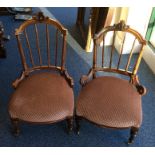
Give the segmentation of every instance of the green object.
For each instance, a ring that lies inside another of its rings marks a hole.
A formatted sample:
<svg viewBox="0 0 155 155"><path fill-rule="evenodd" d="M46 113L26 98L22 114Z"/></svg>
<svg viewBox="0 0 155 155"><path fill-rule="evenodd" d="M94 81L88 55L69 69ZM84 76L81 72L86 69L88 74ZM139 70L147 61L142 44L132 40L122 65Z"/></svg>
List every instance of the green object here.
<svg viewBox="0 0 155 155"><path fill-rule="evenodd" d="M147 41L149 41L152 33L153 28L155 25L155 7L153 7L152 12L148 26L147 33L146 32L146 37L145 37Z"/></svg>

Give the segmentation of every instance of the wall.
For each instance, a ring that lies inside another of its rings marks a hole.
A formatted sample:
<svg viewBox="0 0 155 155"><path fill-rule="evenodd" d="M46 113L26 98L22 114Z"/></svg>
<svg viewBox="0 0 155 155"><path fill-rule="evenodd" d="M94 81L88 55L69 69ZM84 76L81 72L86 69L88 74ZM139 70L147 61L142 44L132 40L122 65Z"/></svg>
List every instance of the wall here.
<svg viewBox="0 0 155 155"><path fill-rule="evenodd" d="M115 23L122 19L125 19L127 24L134 29L135 29L145 38L146 33L149 21L151 15L152 9L151 7L141 6L143 7L135 7L120 9L122 8L117 8L116 15L114 16L118 16L115 19ZM148 65L149 67L153 72L155 75L155 52L147 45L144 50L144 52L143 57L145 61ZM120 51L120 39L124 36L117 35L116 42L115 46L118 51ZM127 47L126 48L123 52L123 54L128 54L129 50ZM128 39L128 43L129 42L132 40Z"/></svg>
<svg viewBox="0 0 155 155"><path fill-rule="evenodd" d="M116 7L115 10L111 25L115 24L113 23L117 23L121 20L125 20L128 26L129 24L130 26L130 27L136 30L145 38L146 33L148 25L152 10L152 7L145 7L141 6L143 7L129 7L131 8L125 7ZM145 61L148 65L149 67L153 72L155 75L155 52L147 45L144 50L144 52L143 57ZM121 40L124 36L119 33L116 36L115 48L116 48L119 53L120 53L121 44ZM123 51L123 54L128 54L131 49L131 46L126 46ZM112 40L112 35L111 33L108 37L108 41L104 44L109 45L110 45ZM133 39L129 37L126 41L126 45L129 44L131 43L129 42L133 42ZM139 48L139 47L135 45L136 47L134 48Z"/></svg>
<svg viewBox="0 0 155 155"><path fill-rule="evenodd" d="M155 52L147 45L145 48L144 52L143 57L145 61L148 65L149 67L153 72L155 75Z"/></svg>

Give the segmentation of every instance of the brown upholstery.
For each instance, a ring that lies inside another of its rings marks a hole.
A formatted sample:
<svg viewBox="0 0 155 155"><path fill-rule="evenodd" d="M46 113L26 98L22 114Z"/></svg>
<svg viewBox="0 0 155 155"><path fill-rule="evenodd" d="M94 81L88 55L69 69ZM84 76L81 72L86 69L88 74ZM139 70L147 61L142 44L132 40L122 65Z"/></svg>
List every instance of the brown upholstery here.
<svg viewBox="0 0 155 155"><path fill-rule="evenodd" d="M146 41L143 38L140 33L126 25L124 20L118 23L104 28L98 33L94 35L93 59L93 64L88 74L82 76L80 81L82 86L82 89L80 93L77 101L76 116L76 123L77 133L79 133L80 125L80 119L84 118L98 125L113 128L131 128L128 143L133 143L134 138L137 134L142 122L142 113L141 96L145 94L146 90L139 82L137 72L139 67L143 52L144 46L146 45ZM106 72L110 73L109 76L98 76L98 72ZM123 53L128 51L129 55L124 58ZM124 76L128 77L129 80L120 79ZM114 75L124 75L119 78ZM137 57L133 57L135 52L137 53ZM103 46L99 46L102 40Z"/></svg>
<svg viewBox="0 0 155 155"><path fill-rule="evenodd" d="M43 72L41 73L33 74L28 77L21 82L16 90L13 94L11 98L9 107L9 111L11 118L18 118L25 121L42 123L43 122L55 122L59 120L66 119L64 118L73 116L73 108L74 102L73 91L64 77L59 74L47 72Z"/></svg>
<svg viewBox="0 0 155 155"><path fill-rule="evenodd" d="M66 52L66 45L67 29L60 23L58 21L45 16L42 12L39 12L30 19L21 24L17 30L16 28L15 34L17 39L18 47L22 62L23 68L21 76L14 81L12 85L16 90L12 95L9 102L9 113L10 117L13 127L13 131L16 136L20 134L19 122L22 121L33 123L46 124L57 122L66 119L67 121L68 132L71 132L73 128L73 122L74 100L73 87L74 83L72 77L70 77L65 66Z"/></svg>
<svg viewBox="0 0 155 155"><path fill-rule="evenodd" d="M91 81L87 84L85 85L81 91L77 101L77 107L76 112L78 116L81 116L97 124L109 127L122 128L131 127L133 126L138 127L141 125L142 119L141 98L141 97L134 86L126 80L114 77L104 76L106 77L99 77Z"/></svg>

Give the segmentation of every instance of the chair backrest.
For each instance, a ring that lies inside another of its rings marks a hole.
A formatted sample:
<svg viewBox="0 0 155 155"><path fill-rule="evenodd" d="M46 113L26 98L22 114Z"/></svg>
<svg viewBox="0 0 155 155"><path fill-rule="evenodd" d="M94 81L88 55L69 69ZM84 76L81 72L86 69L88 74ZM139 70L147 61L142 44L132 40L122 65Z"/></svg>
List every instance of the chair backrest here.
<svg viewBox="0 0 155 155"><path fill-rule="evenodd" d="M66 46L66 41L67 29L64 28L59 22L48 17L45 17L42 12L39 12L38 14L31 19L26 21L17 29L16 30L15 34L17 39L18 45L19 50L23 66L25 71L29 72L33 71L37 69L57 69L61 71L65 69Z"/></svg>
<svg viewBox="0 0 155 155"><path fill-rule="evenodd" d="M99 33L95 35L94 39L94 43L93 64L93 68L94 72L100 71L104 71L118 73L129 76L137 75L136 74L142 57L144 46L146 42L141 35L135 30L126 25L124 21L121 21L117 24L112 25L114 26L109 26L102 29ZM123 54L127 49L129 54L125 56L125 60L123 60L124 56ZM103 42L103 46L100 46L101 39ZM133 55L134 52L136 52L136 59ZM100 57L97 55L101 53ZM115 52L118 51L120 52Z"/></svg>

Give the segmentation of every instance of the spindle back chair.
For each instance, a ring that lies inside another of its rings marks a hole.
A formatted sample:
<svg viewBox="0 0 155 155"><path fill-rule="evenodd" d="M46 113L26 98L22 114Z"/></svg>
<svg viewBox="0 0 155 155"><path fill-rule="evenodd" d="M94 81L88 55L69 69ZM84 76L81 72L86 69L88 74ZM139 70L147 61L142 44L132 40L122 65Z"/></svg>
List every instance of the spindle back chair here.
<svg viewBox="0 0 155 155"><path fill-rule="evenodd" d="M66 49L66 41L67 29L66 29L57 21L48 17L45 17L42 12L39 12L37 16L32 16L34 17L30 20L26 21L17 29L16 30L15 34L17 39L18 46L21 57L22 62L24 69L25 72L28 73L33 71L37 69L55 69L59 70L63 72L65 69ZM44 66L43 61L42 54L45 54L46 52L47 58L47 62ZM43 51L42 49L41 51L41 46L43 46L39 43L44 41L46 40ZM58 65L58 52L60 52L61 56L61 61ZM53 31L51 34L53 34L51 39L50 35L50 28L54 28L51 31ZM51 56L54 56L53 61L51 64ZM40 32L38 29L39 26L42 26ZM38 61L36 60L36 64L34 58L37 59L36 57L38 57ZM29 29L29 35L27 32ZM60 47L62 48L60 50L59 46Z"/></svg>
<svg viewBox="0 0 155 155"><path fill-rule="evenodd" d="M102 71L118 73L132 77L134 77L137 73L142 56L144 47L146 45L146 41L143 38L141 34L140 34L135 30L126 25L124 21L122 21L118 24L114 24L113 26L109 26L104 29L99 33L95 35L94 40L94 46L93 65L92 69L93 67L94 74L98 71ZM104 57L106 45L105 47L106 37L107 37L110 32L112 35L111 43L108 44L110 54L109 58L105 57L105 55ZM128 58L126 62L127 63L122 66L120 66L123 55L123 50L125 45L127 45L128 48L130 48L128 52L129 54ZM103 46L101 47L102 49L101 64L99 67L97 64L97 57L98 47L101 40L103 41ZM116 51L119 50L119 54L118 57L117 62L113 63L114 58L114 52ZM134 56L134 52L136 52L138 56L137 57L133 66L131 63L134 63L131 61L132 59L133 54ZM122 40L119 42L118 40L120 35L122 35ZM114 44L120 44L119 46L116 50L117 45ZM126 40L127 41L129 40L128 44L125 44ZM128 38L130 35L130 41ZM106 64L104 63L105 61L106 59ZM130 45L131 47L128 46ZM111 65L114 64L116 65ZM123 67L125 68L120 68ZM133 35L133 39L132 37Z"/></svg>
<svg viewBox="0 0 155 155"><path fill-rule="evenodd" d="M76 117L77 131L79 134L79 127L80 129L79 121L82 117L100 126L114 128L131 128L131 135L129 139L128 143L133 143L134 138L137 133L142 121L141 95L144 95L146 92L146 88L139 84L137 72L139 67L143 52L146 42L140 33L126 25L124 21L120 21L119 23L112 26L108 26L102 29L99 33L95 35L94 40L93 60L93 64L88 74L81 77L80 81L82 86L83 86L81 91L77 100ZM123 54L127 49L129 53L128 56L124 56ZM129 81L125 77L125 80L123 75L129 77ZM101 47L101 41L104 44ZM136 55L133 53L136 52ZM131 46L129 49L129 45ZM102 73L104 74L97 74Z"/></svg>
<svg viewBox="0 0 155 155"><path fill-rule="evenodd" d="M16 31L15 33L17 40L19 51L21 58L23 69L21 77L17 79L13 83L13 87L16 88L15 92L12 94L9 105L9 112L12 122L14 126L14 131L17 136L19 133L19 126L18 128L19 121L24 121L34 123L51 123L67 119L69 128L69 130L72 130L72 120L74 105L73 84L73 80L68 74L65 66L66 54L66 43L67 29L65 28L57 21L48 17L45 17L41 11L37 15L33 16L33 18L24 22Z"/></svg>

